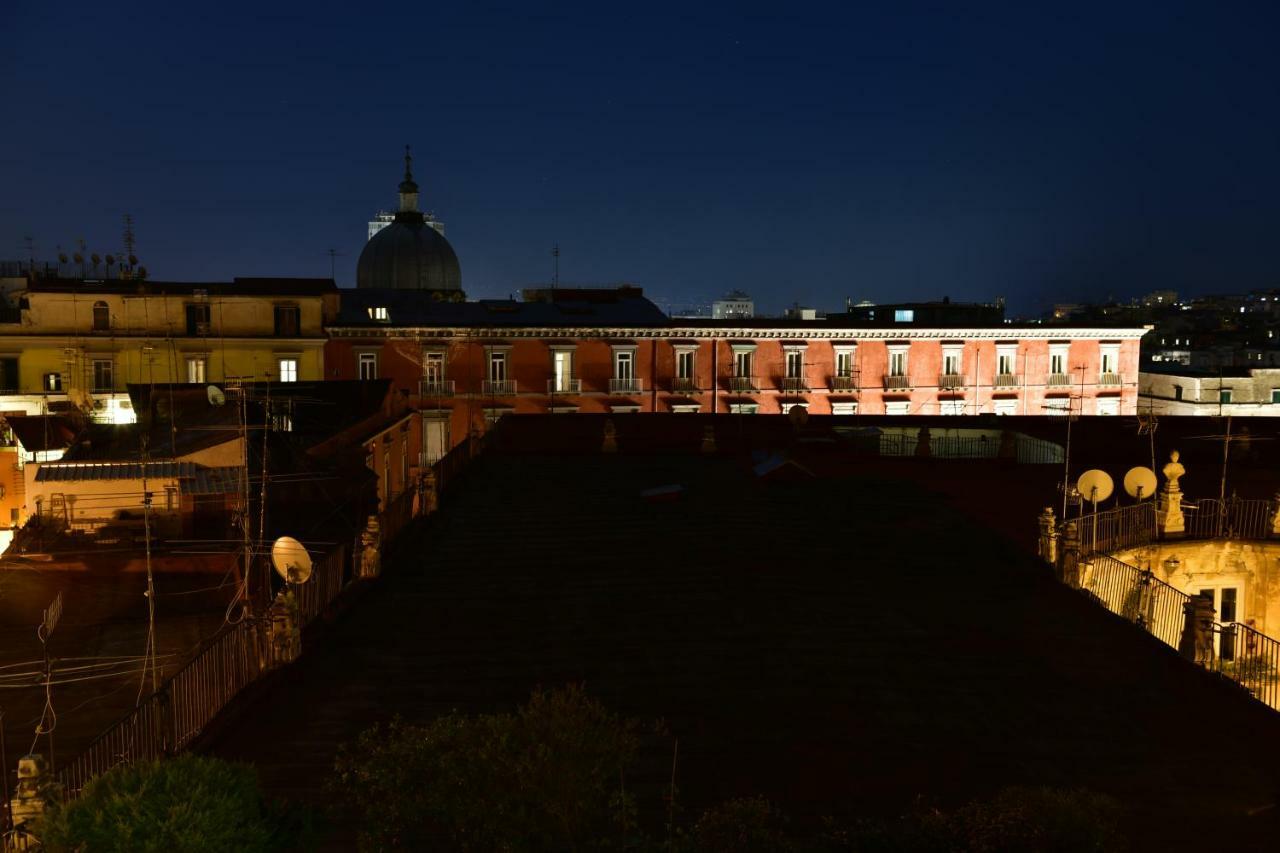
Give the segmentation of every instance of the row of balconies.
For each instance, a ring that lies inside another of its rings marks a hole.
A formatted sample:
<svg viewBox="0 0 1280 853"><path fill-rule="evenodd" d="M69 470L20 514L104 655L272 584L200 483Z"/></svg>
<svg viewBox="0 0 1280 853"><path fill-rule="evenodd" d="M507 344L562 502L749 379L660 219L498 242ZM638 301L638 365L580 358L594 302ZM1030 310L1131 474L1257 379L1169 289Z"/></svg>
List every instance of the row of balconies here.
<svg viewBox="0 0 1280 853"><path fill-rule="evenodd" d="M723 389L731 393L755 393L765 390L757 377L740 376L724 379ZM546 394L582 395L582 381L576 378L547 379ZM645 390L641 379L610 378L606 393L613 395L642 394ZM451 396L456 392L453 380L422 380L420 394L425 397ZM516 380L483 380L481 394L495 396L514 395L518 393ZM795 377L777 377L773 389L786 393L807 393L813 390L806 379ZM962 393L966 389L967 378L958 374L944 374L938 377L937 387L941 392ZM910 376L883 376L883 390L888 391L906 391L920 386ZM829 377L831 392L856 392L867 387L859 384L858 378L851 376ZM711 389L700 388L697 380L690 378L675 378L669 381L668 390L673 393L697 393ZM998 374L992 386L997 390L1017 390L1021 385L1020 378L1013 374ZM1050 388L1070 388L1073 384L1070 374L1051 374L1046 384ZM1097 387L1118 387L1122 384L1120 374L1104 373L1099 376Z"/></svg>

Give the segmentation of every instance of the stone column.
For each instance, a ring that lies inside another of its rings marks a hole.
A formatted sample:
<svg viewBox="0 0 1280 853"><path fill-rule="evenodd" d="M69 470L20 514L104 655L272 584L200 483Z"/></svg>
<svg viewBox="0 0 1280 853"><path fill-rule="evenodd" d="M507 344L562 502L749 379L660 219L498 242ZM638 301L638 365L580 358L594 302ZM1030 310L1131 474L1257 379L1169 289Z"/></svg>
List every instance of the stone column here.
<svg viewBox="0 0 1280 853"><path fill-rule="evenodd" d="M1059 576L1062 581L1073 588L1080 588L1080 541L1076 521L1066 521L1063 526L1061 533L1061 548L1059 568Z"/></svg>
<svg viewBox="0 0 1280 853"><path fill-rule="evenodd" d="M1038 518L1039 528L1039 537L1037 551L1038 556L1047 563L1051 565L1057 565L1058 537L1056 518L1052 507L1045 507Z"/></svg>
<svg viewBox="0 0 1280 853"><path fill-rule="evenodd" d="M1213 627L1215 611L1210 598L1202 596L1193 596L1184 605L1184 625L1179 644L1179 653L1196 664L1206 667L1212 665L1214 656L1213 641Z"/></svg>
<svg viewBox="0 0 1280 853"><path fill-rule="evenodd" d="M1173 538L1181 537L1185 531L1185 522L1181 506L1182 494L1178 482L1179 478L1185 474L1185 469L1179 462L1180 454L1175 449L1170 456L1170 462L1163 467L1162 472L1166 480L1157 497L1157 526L1162 537Z"/></svg>

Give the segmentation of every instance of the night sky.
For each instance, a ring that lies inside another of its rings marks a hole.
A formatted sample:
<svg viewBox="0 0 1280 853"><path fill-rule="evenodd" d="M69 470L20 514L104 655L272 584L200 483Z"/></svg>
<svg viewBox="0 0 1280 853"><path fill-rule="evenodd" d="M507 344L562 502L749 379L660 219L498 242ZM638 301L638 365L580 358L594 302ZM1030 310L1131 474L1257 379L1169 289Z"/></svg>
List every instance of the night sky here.
<svg viewBox="0 0 1280 853"><path fill-rule="evenodd" d="M84 238L91 252L119 250L122 213L134 215L140 257L154 278L192 280L254 275L327 276L333 247L339 284L350 286L371 213L394 207L403 144L412 143L424 207L444 219L471 297L497 296L551 277L551 245L560 243L562 282L636 282L666 307L679 308L741 287L770 312L794 302L835 310L846 298L988 300L1004 294L1016 312L1037 312L1053 302L1133 296L1165 286L1190 294L1280 286L1280 19L1276 4L1024 4L732 4L345 3L163 4L10 0L0 3L0 59L5 125L0 140L0 258L23 259L28 235L45 261Z"/></svg>

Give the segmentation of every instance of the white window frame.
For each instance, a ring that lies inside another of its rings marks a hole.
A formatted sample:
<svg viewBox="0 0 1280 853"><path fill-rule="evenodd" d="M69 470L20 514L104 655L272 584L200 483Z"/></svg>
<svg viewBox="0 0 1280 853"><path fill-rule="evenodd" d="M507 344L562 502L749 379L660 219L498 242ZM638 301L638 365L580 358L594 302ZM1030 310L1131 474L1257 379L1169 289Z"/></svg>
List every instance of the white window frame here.
<svg viewBox="0 0 1280 853"><path fill-rule="evenodd" d="M753 415L758 414L759 408L759 404L753 403L729 403L730 414Z"/></svg>
<svg viewBox="0 0 1280 853"><path fill-rule="evenodd" d="M940 415L953 416L965 415L966 401L961 398L958 399L942 399L938 401Z"/></svg>
<svg viewBox="0 0 1280 853"><path fill-rule="evenodd" d="M486 377L489 382L506 382L509 378L509 356L510 352L508 348L491 348L487 354Z"/></svg>
<svg viewBox="0 0 1280 853"><path fill-rule="evenodd" d="M1054 374L1069 375L1071 372L1069 362L1069 358L1070 344L1050 344L1049 351L1049 373Z"/></svg>
<svg viewBox="0 0 1280 853"><path fill-rule="evenodd" d="M858 402L833 402L831 405L832 415L848 416L857 414Z"/></svg>
<svg viewBox="0 0 1280 853"><path fill-rule="evenodd" d="M299 357L291 355L282 355L277 357L277 371L278 381L282 383L299 381L298 377L299 371Z"/></svg>
<svg viewBox="0 0 1280 853"><path fill-rule="evenodd" d="M1117 397L1098 397L1095 402L1095 406L1096 414L1100 416L1118 416L1120 413L1120 399Z"/></svg>
<svg viewBox="0 0 1280 853"><path fill-rule="evenodd" d="M696 414L701 412L701 405L691 404L671 404L670 409L671 413L678 414Z"/></svg>
<svg viewBox="0 0 1280 853"><path fill-rule="evenodd" d="M1016 373L1018 344L1008 344L1006 345L997 345L996 350L996 375L1015 375Z"/></svg>
<svg viewBox="0 0 1280 853"><path fill-rule="evenodd" d="M959 376L963 374L963 345L956 344L942 346L942 374L948 376Z"/></svg>
<svg viewBox="0 0 1280 853"><path fill-rule="evenodd" d="M805 350L801 347L786 347L784 351L785 376L789 379L800 380L805 379Z"/></svg>
<svg viewBox="0 0 1280 853"><path fill-rule="evenodd" d="M551 393L570 393L572 386L572 381L575 377L576 363L575 346L551 346Z"/></svg>
<svg viewBox="0 0 1280 853"><path fill-rule="evenodd" d="M834 376L840 378L853 378L856 368L856 345L849 346L834 346Z"/></svg>
<svg viewBox="0 0 1280 853"><path fill-rule="evenodd" d="M1119 374L1119 358L1120 344L1100 344L1099 349L1099 361L1100 373L1105 374Z"/></svg>
<svg viewBox="0 0 1280 853"><path fill-rule="evenodd" d="M1006 399L995 399L993 402L993 410L995 415L1000 416L1012 416L1017 414L1017 410L1018 400L1013 398Z"/></svg>
<svg viewBox="0 0 1280 853"><path fill-rule="evenodd" d="M430 351L423 352L423 376L425 381L429 383L442 383L445 379L445 355L443 351L436 350Z"/></svg>
<svg viewBox="0 0 1280 853"><path fill-rule="evenodd" d="M637 377L637 347L632 345L614 346L612 354L612 378L616 380L634 381Z"/></svg>
<svg viewBox="0 0 1280 853"><path fill-rule="evenodd" d="M697 357L697 347L691 346L681 346L675 348L675 378L690 381L696 379Z"/></svg>
<svg viewBox="0 0 1280 853"><path fill-rule="evenodd" d="M891 401L885 401L885 415L899 416L909 415L911 404L909 401Z"/></svg>
<svg viewBox="0 0 1280 853"><path fill-rule="evenodd" d="M361 352L357 354L358 378L362 380L370 380L377 379L379 374L378 365L378 354L375 352Z"/></svg>
<svg viewBox="0 0 1280 853"><path fill-rule="evenodd" d="M755 354L758 347L754 344L745 345L739 344L732 345L734 378L747 379L753 379L755 368Z"/></svg>
<svg viewBox="0 0 1280 853"><path fill-rule="evenodd" d="M890 344L888 348L888 363L887 367L888 375L892 377L905 377L909 375L909 344Z"/></svg>

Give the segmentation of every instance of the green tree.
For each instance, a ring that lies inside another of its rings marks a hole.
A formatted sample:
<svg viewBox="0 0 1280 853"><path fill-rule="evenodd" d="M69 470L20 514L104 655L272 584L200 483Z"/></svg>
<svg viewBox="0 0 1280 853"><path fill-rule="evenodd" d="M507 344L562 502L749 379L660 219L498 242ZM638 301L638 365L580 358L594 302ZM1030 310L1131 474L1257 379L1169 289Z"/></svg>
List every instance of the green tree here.
<svg viewBox="0 0 1280 853"><path fill-rule="evenodd" d="M611 713L578 686L533 693L529 701L514 712L465 717L457 712L417 726L398 721L371 729L339 751L335 787L361 820L361 844L364 849L503 850L508 851L583 850L622 845L633 831L634 803L625 790L625 778L639 751L641 725Z"/></svg>
<svg viewBox="0 0 1280 853"><path fill-rule="evenodd" d="M154 851L261 851L290 848L301 841L282 830L264 802L255 770L251 767L193 755L185 755L168 760L118 766L89 782L78 799L52 807L35 832L49 851L125 851L147 853Z"/></svg>
<svg viewBox="0 0 1280 853"><path fill-rule="evenodd" d="M692 850L698 853L785 853L798 849L788 834L785 815L764 797L756 796L731 800L706 810L693 827L690 838Z"/></svg>

